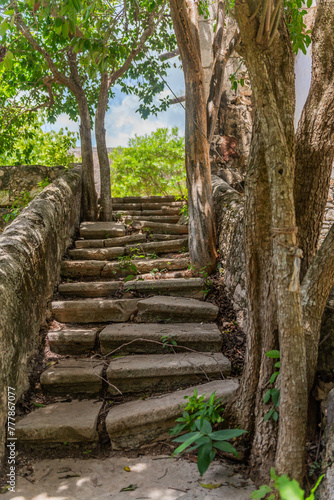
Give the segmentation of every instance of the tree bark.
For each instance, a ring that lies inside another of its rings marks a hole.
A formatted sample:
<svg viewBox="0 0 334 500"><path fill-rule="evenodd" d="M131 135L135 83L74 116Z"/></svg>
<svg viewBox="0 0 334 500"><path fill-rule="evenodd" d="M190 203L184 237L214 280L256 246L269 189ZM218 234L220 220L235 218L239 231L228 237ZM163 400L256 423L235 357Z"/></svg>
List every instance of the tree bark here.
<svg viewBox="0 0 334 500"><path fill-rule="evenodd" d="M200 55L198 28L198 14L197 5L190 0L186 4L184 0L171 0L170 4L172 19L185 74L186 108L185 145L189 216L189 238L190 260L195 269L210 272L215 268L217 259L215 222L213 208L209 154L209 146L206 136L207 132L206 109L204 90L204 78Z"/></svg>
<svg viewBox="0 0 334 500"><path fill-rule="evenodd" d="M317 0L317 13L312 36L313 41L312 50L312 77L310 91L300 119L296 136L296 165L294 194L295 198L297 225L299 229L298 235L299 245L303 251L303 256L301 274L304 276L316 251L321 229L324 212L327 200L330 179L334 158L333 142L334 138L334 76L332 64L334 53L333 33L334 29L334 4L332 0Z"/></svg>
<svg viewBox="0 0 334 500"><path fill-rule="evenodd" d="M100 169L101 187L101 199L100 203L101 209L100 216L100 220L104 221L108 221L112 220L112 203L111 196L110 173L110 166L106 141L105 119L108 103L108 91L109 89L108 74L104 72L101 76L101 80L99 96L95 117L95 135Z"/></svg>
<svg viewBox="0 0 334 500"><path fill-rule="evenodd" d="M291 477L301 480L303 476L307 408L306 365L299 282L297 278L295 289L290 287L294 269L296 247L296 228L293 193L294 161L294 131L293 126L294 104L294 70L291 43L283 22L280 23L279 31L270 48L257 44L258 22L256 18L250 23L251 13L246 3L237 3L235 8L236 16L242 38L243 51L252 84L259 127L264 146L264 154L263 158L269 181L270 205L270 235L272 239L272 276L271 283L275 290L277 305L277 319L281 357L281 391L279 429L276 456L276 469L281 474L286 473ZM251 311L252 317L248 321L256 327L256 316L264 311ZM271 339L263 337L266 332L261 332L263 346L269 345ZM257 212L254 217L267 217L267 209L264 214ZM266 237L262 232L261 237Z"/></svg>

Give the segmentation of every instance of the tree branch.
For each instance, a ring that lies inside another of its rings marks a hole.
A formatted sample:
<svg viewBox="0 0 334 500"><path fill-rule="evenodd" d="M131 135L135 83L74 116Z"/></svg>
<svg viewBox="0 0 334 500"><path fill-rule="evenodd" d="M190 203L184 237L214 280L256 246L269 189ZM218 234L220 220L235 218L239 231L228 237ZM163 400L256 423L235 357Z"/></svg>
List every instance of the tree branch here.
<svg viewBox="0 0 334 500"><path fill-rule="evenodd" d="M76 94L78 90L77 87L73 81L65 75L60 72L56 66L50 55L35 39L32 35L24 21L19 11L16 1L12 1L11 5L13 6L15 13L15 23L18 29L34 49L41 54L47 63L50 70L57 81L62 84L66 86L75 94Z"/></svg>
<svg viewBox="0 0 334 500"><path fill-rule="evenodd" d="M313 259L303 280L301 290L305 336L307 360L308 374L308 383L309 389L312 387L317 365L317 357L320 334L320 325L322 317L330 292L334 285L334 224L333 224L320 248Z"/></svg>
<svg viewBox="0 0 334 500"><path fill-rule="evenodd" d="M173 51L164 53L159 55L159 59L162 61L164 61L170 59L179 55L180 53L179 48L177 48Z"/></svg>
<svg viewBox="0 0 334 500"><path fill-rule="evenodd" d="M173 99L171 99L169 100L169 104L176 104L181 103L185 101L185 96L179 96L181 97L177 97Z"/></svg>
<svg viewBox="0 0 334 500"><path fill-rule="evenodd" d="M158 14L154 9L147 19L147 27L144 31L141 36L137 48L133 49L121 68L110 74L109 79L109 88L113 85L118 78L119 78L127 71L135 57L142 51L148 38L153 34L156 28L159 24L163 17L166 4L166 0L165 0ZM158 15L156 22L153 21Z"/></svg>

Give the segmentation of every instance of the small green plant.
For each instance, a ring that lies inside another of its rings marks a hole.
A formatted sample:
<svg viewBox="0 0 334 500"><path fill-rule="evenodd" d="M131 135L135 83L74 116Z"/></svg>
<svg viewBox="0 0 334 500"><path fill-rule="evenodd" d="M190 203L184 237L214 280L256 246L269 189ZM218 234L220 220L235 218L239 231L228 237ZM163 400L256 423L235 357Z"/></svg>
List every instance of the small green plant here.
<svg viewBox="0 0 334 500"><path fill-rule="evenodd" d="M281 500L315 500L315 493L321 481L324 476L322 475L318 480L314 487L313 487L309 496L305 499L305 491L300 487L299 483L294 479L291 481L287 475L278 476L276 473L274 468L271 469L270 475L273 482L273 488L267 485L263 485L257 490L251 493L251 499L256 500L260 500L264 499L269 500L275 500L275 490L279 492Z"/></svg>
<svg viewBox="0 0 334 500"><path fill-rule="evenodd" d="M163 349L167 349L173 352L175 352L173 348L177 346L177 342L172 338L175 336L171 335L161 336L161 341L163 344Z"/></svg>
<svg viewBox="0 0 334 500"><path fill-rule="evenodd" d="M271 401L273 406L264 417L264 420L267 421L272 417L274 421L278 421L278 414L277 409L279 405L280 395L280 391L276 387L272 387L264 394L263 399L265 405ZM276 350L266 352L266 356L270 358L276 359L280 359L280 351ZM272 386L275 383L276 379L280 373L279 369L273 373L269 381ZM276 368L280 368L280 361L277 361L274 366Z"/></svg>
<svg viewBox="0 0 334 500"><path fill-rule="evenodd" d="M184 216L187 222L188 222L189 218L189 215L188 206L189 205L185 204L180 208L179 214L180 216Z"/></svg>
<svg viewBox="0 0 334 500"><path fill-rule="evenodd" d="M118 259L118 266L117 266L119 270L124 270L129 272L130 274L126 276L124 282L126 282L132 280L138 274L138 270L136 265L132 262L132 257L130 256L119 256Z"/></svg>
<svg viewBox="0 0 334 500"><path fill-rule="evenodd" d="M49 179L48 178L47 176L46 179L43 180L38 183L39 191L40 192L44 190L50 183Z"/></svg>

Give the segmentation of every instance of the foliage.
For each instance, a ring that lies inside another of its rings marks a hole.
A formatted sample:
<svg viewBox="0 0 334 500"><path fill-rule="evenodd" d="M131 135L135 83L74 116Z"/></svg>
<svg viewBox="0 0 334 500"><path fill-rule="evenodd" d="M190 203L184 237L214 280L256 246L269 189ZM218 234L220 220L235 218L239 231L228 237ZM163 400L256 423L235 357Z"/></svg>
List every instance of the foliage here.
<svg viewBox="0 0 334 500"><path fill-rule="evenodd" d="M10 212L3 215L3 219L7 224L10 220L14 220L21 212L34 198L36 196L50 183L47 177L46 180L38 182L38 190L32 194L31 192L27 191L21 192L20 197L17 197L10 208Z"/></svg>
<svg viewBox="0 0 334 500"><path fill-rule="evenodd" d="M171 132L166 128L161 128L149 135L139 136L129 140L128 147L115 149L111 154L111 184L112 196L118 197L129 196L152 195L179 194L183 195L186 189L186 178L184 164L184 137L179 137L177 128L173 128Z"/></svg>
<svg viewBox="0 0 334 500"><path fill-rule="evenodd" d="M297 54L298 50L302 50L303 53L306 54L306 49L311 43L311 38L309 35L311 32L311 30L306 30L306 26L304 23L304 16L307 12L304 8L304 0L285 0L284 5L285 18L287 25L291 38L293 47L293 51ZM305 2L308 8L312 6L312 0L305 0Z"/></svg>
<svg viewBox="0 0 334 500"><path fill-rule="evenodd" d="M264 419L266 421L272 417L276 422L278 419L278 413L276 409L279 407L280 391L275 387L271 387L264 395L263 400L265 404L271 402L273 406L265 416ZM266 352L266 356L270 358L276 359L280 359L280 351L274 350ZM269 381L272 386L280 373L279 369L273 373ZM274 364L274 368L280 368L280 360Z"/></svg>
<svg viewBox="0 0 334 500"><path fill-rule="evenodd" d="M260 500L265 498L268 500L273 500L276 498L274 492L273 494L274 489L279 492L281 500L314 500L315 496L314 494L318 487L321 481L324 476L320 477L315 485L312 489L310 495L305 499L305 491L301 489L299 483L294 479L290 480L287 475L278 476L273 468L271 468L271 478L273 482L273 488L269 486L267 485L263 485L257 490L251 493L251 499L256 500Z"/></svg>
<svg viewBox="0 0 334 500"><path fill-rule="evenodd" d="M200 474L204 474L215 457L217 448L218 449L238 456L236 449L227 441L240 436L247 431L237 429L221 430L213 432L211 424L224 422L220 414L222 410L222 404L220 400L216 400L215 392L212 394L207 402L204 401L205 395L198 397L198 391L194 389L193 395L184 397L190 401L184 405L183 415L175 421L179 423L169 432L173 436L177 435L183 432L187 433L178 437L173 442L183 443L173 452L173 456L187 450L192 451L198 448L198 458L197 463Z"/></svg>

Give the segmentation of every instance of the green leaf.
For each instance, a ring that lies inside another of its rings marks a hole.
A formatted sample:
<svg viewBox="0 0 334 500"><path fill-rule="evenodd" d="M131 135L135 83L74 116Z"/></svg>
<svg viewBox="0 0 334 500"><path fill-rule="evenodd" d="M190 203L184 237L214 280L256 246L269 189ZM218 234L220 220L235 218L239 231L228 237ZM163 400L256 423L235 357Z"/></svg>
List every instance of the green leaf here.
<svg viewBox="0 0 334 500"><path fill-rule="evenodd" d="M211 442L203 445L198 449L198 460L197 464L199 472L201 476L206 472L212 460L211 459L212 444Z"/></svg>
<svg viewBox="0 0 334 500"><path fill-rule="evenodd" d="M66 22L65 22L62 27L62 35L64 38L68 38L67 37L69 33L69 24Z"/></svg>
<svg viewBox="0 0 334 500"><path fill-rule="evenodd" d="M0 35L3 37L6 33L9 30L10 26L5 20L0 26Z"/></svg>
<svg viewBox="0 0 334 500"><path fill-rule="evenodd" d="M314 497L314 492L316 491L322 480L324 476L324 475L325 474L321 475L313 488L312 488L310 496L305 499L308 500L314 500L315 496Z"/></svg>
<svg viewBox="0 0 334 500"><path fill-rule="evenodd" d="M280 494L282 500L304 500L304 492L301 488L298 482L294 479L290 481L287 475L281 475L277 480L277 484Z"/></svg>
<svg viewBox="0 0 334 500"><path fill-rule="evenodd" d="M263 485L257 490L252 492L250 498L254 500L261 500L261 499L265 498L265 496L273 491L272 488L267 485Z"/></svg>
<svg viewBox="0 0 334 500"><path fill-rule="evenodd" d="M212 433L212 427L208 420L206 419L202 419L204 420L196 420L196 422L195 423L198 430L205 434L209 434Z"/></svg>
<svg viewBox="0 0 334 500"><path fill-rule="evenodd" d="M274 365L275 368L280 368L281 366L280 360L278 363L277 361Z"/></svg>
<svg viewBox="0 0 334 500"><path fill-rule="evenodd" d="M172 455L173 456L182 452L183 451L200 437L201 437L201 433L189 433L188 436L191 434L193 436L189 437L186 441L184 441L182 445L181 445L175 450L174 451ZM177 438L173 441L176 442L180 442L179 439L181 438ZM182 439L185 436L181 436Z"/></svg>
<svg viewBox="0 0 334 500"><path fill-rule="evenodd" d="M199 482L200 485L204 488L211 490L219 488L221 485L222 487L222 483L219 483L215 484L211 483L205 484L207 483L201 483Z"/></svg>
<svg viewBox="0 0 334 500"><path fill-rule="evenodd" d="M275 411L274 408L271 408L268 413L264 416L264 421L268 421L270 419L274 412Z"/></svg>
<svg viewBox="0 0 334 500"><path fill-rule="evenodd" d="M247 431L239 429L227 429L223 430L214 432L209 435L210 438L216 441L220 441L232 439L240 436L245 433L247 433Z"/></svg>
<svg viewBox="0 0 334 500"><path fill-rule="evenodd" d="M273 384L275 381L280 372L274 372L271 377L270 380L270 384Z"/></svg>
<svg viewBox="0 0 334 500"><path fill-rule="evenodd" d="M270 389L264 394L263 399L263 400L265 404L269 402L271 394L271 389Z"/></svg>
<svg viewBox="0 0 334 500"><path fill-rule="evenodd" d="M271 395L272 401L275 407L279 406L280 392L277 388L273 388L271 391Z"/></svg>
<svg viewBox="0 0 334 500"><path fill-rule="evenodd" d="M231 453L237 457L238 457L238 453L237 451L229 442L225 441L220 441L218 442L213 444L214 447L222 451L229 453Z"/></svg>
<svg viewBox="0 0 334 500"><path fill-rule="evenodd" d="M312 5L312 0L307 0L307 6L309 9Z"/></svg>
<svg viewBox="0 0 334 500"><path fill-rule="evenodd" d="M139 487L135 484L130 484L130 485L121 489L120 492L122 492L133 491L137 489Z"/></svg>
<svg viewBox="0 0 334 500"><path fill-rule="evenodd" d="M278 418L279 416L277 411L274 411L272 416L274 421L277 422L278 420Z"/></svg>
<svg viewBox="0 0 334 500"><path fill-rule="evenodd" d="M272 350L267 352L266 351L265 355L270 358L280 358L280 351L276 350Z"/></svg>

